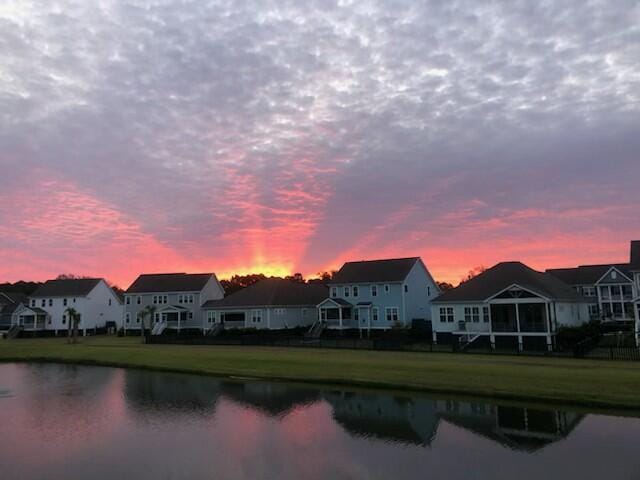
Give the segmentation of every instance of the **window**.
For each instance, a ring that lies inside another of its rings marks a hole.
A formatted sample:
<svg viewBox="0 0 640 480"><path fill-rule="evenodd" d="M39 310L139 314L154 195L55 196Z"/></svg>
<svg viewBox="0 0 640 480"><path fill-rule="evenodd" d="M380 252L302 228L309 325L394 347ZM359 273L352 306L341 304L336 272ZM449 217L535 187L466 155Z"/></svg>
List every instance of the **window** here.
<svg viewBox="0 0 640 480"><path fill-rule="evenodd" d="M141 303L141 297L139 296L137 297L136 298L136 302L139 306Z"/></svg>
<svg viewBox="0 0 640 480"><path fill-rule="evenodd" d="M386 284L385 286L384 284L384 289L385 293L389 293L390 289L390 285Z"/></svg>
<svg viewBox="0 0 640 480"><path fill-rule="evenodd" d="M430 296L431 294L430 286L427 286L427 296Z"/></svg>
<svg viewBox="0 0 640 480"><path fill-rule="evenodd" d="M178 303L183 303L183 295L179 295L178 298Z"/></svg>
<svg viewBox="0 0 640 480"><path fill-rule="evenodd" d="M262 314L263 314L262 310L252 310L252 323L261 323L262 321Z"/></svg>
<svg viewBox="0 0 640 480"><path fill-rule="evenodd" d="M207 319L208 323L215 323L215 311L208 311L207 314Z"/></svg>
<svg viewBox="0 0 640 480"><path fill-rule="evenodd" d="M599 315L599 309L598 305L594 304L590 305L589 304L588 309L590 318L597 318Z"/></svg>
<svg viewBox="0 0 640 480"><path fill-rule="evenodd" d="M359 289L358 286L353 286L353 297L358 297L359 293Z"/></svg>
<svg viewBox="0 0 640 480"><path fill-rule="evenodd" d="M408 285L405 284L403 287L404 289L404 293L408 293Z"/></svg>
<svg viewBox="0 0 640 480"><path fill-rule="evenodd" d="M130 305L131 301L131 299L128 295L126 298L126 304L129 305Z"/></svg>
<svg viewBox="0 0 640 480"><path fill-rule="evenodd" d="M331 296L332 298L336 298L338 296L337 291L337 287L332 287L331 290Z"/></svg>
<svg viewBox="0 0 640 480"><path fill-rule="evenodd" d="M479 316L479 307L466 307L465 306L464 311L465 322L470 322L477 323L480 321Z"/></svg>
<svg viewBox="0 0 640 480"><path fill-rule="evenodd" d="M36 301L37 300L33 299L31 301L31 307L35 307L36 305Z"/></svg>
<svg viewBox="0 0 640 480"><path fill-rule="evenodd" d="M125 315L125 321L128 325L130 322L131 314L127 312Z"/></svg>
<svg viewBox="0 0 640 480"><path fill-rule="evenodd" d="M371 285L371 296L373 297L377 297L377 285Z"/></svg>
<svg viewBox="0 0 640 480"><path fill-rule="evenodd" d="M379 308L377 307L373 307L372 312L372 320L375 322L377 322L379 317Z"/></svg>
<svg viewBox="0 0 640 480"><path fill-rule="evenodd" d="M611 279L617 279L617 273L614 269L611 273Z"/></svg>
<svg viewBox="0 0 640 480"><path fill-rule="evenodd" d="M450 323L454 322L454 308L452 307L440 307L440 322L443 323Z"/></svg>
<svg viewBox="0 0 640 480"><path fill-rule="evenodd" d="M349 297L350 295L350 287L346 286L344 288L344 297Z"/></svg>
<svg viewBox="0 0 640 480"><path fill-rule="evenodd" d="M485 323L489 323L489 307L485 307L487 306L483 307L483 322Z"/></svg>
<svg viewBox="0 0 640 480"><path fill-rule="evenodd" d="M193 318L193 312L191 311L189 311L187 316L189 320L192 320Z"/></svg>
<svg viewBox="0 0 640 480"><path fill-rule="evenodd" d="M62 317L62 323L63 325L67 323L66 322L67 317L68 316L64 315Z"/></svg>
<svg viewBox="0 0 640 480"><path fill-rule="evenodd" d="M63 300L63 306L67 306L67 300L65 297Z"/></svg>
<svg viewBox="0 0 640 480"><path fill-rule="evenodd" d="M47 322L50 326L52 324L52 320L51 316L49 316Z"/></svg>
<svg viewBox="0 0 640 480"><path fill-rule="evenodd" d="M111 306L112 304L112 299L109 299L108 301L108 305ZM66 305L66 301L65 299L65 303Z"/></svg>
<svg viewBox="0 0 640 480"><path fill-rule="evenodd" d="M72 300L75 305L76 302L76 298L72 298L74 299Z"/></svg>
<svg viewBox="0 0 640 480"><path fill-rule="evenodd" d="M49 299L49 307L52 307L53 305L53 299Z"/></svg>
<svg viewBox="0 0 640 480"><path fill-rule="evenodd" d="M354 320L357 321L359 320L359 309L356 307L354 310Z"/></svg>
<svg viewBox="0 0 640 480"><path fill-rule="evenodd" d="M276 315L284 315L286 311L286 309L282 308L277 308L279 309L275 309L274 311Z"/></svg>
<svg viewBox="0 0 640 480"><path fill-rule="evenodd" d="M595 288L591 286L584 286L582 290L584 296L591 297L597 296L596 295Z"/></svg>
<svg viewBox="0 0 640 480"><path fill-rule="evenodd" d="M158 302L158 296L156 295L155 294L152 298L152 302L153 304L157 304Z"/></svg>
<svg viewBox="0 0 640 480"><path fill-rule="evenodd" d="M399 319L398 308L396 307L387 307L385 310L386 318L387 322L397 322Z"/></svg>
<svg viewBox="0 0 640 480"><path fill-rule="evenodd" d="M42 299L41 302L41 306L44 307L46 306L46 299Z"/></svg>

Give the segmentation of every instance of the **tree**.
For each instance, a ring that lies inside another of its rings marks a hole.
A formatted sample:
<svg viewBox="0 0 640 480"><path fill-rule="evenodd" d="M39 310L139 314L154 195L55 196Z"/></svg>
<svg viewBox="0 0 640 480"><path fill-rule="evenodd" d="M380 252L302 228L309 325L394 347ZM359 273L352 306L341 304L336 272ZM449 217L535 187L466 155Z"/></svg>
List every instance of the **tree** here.
<svg viewBox="0 0 640 480"><path fill-rule="evenodd" d="M77 343L78 330L78 326L81 320L80 315L74 308L69 307L65 310L68 320L68 343Z"/></svg>
<svg viewBox="0 0 640 480"><path fill-rule="evenodd" d="M225 291L225 295L229 295L245 288L267 278L264 274L260 273L258 274L234 275L228 280L224 279L220 281L222 286Z"/></svg>
<svg viewBox="0 0 640 480"><path fill-rule="evenodd" d="M445 282L437 282L437 284L439 288L442 292L453 289L454 287L451 283Z"/></svg>
<svg viewBox="0 0 640 480"><path fill-rule="evenodd" d="M320 280L324 282L327 282L333 279L333 278L337 272L336 270L332 270L330 271L326 271L318 272L317 275Z"/></svg>
<svg viewBox="0 0 640 480"><path fill-rule="evenodd" d="M149 320L149 333L151 333L153 322L157 308L157 307L153 305L149 305L146 307L137 314L141 322L141 335L143 339L143 344L145 337L145 320L148 316Z"/></svg>
<svg viewBox="0 0 640 480"><path fill-rule="evenodd" d="M484 265L480 265L469 271L465 277L461 280L461 284L466 282L474 278L487 270L487 269Z"/></svg>
<svg viewBox="0 0 640 480"><path fill-rule="evenodd" d="M296 273L293 275L289 275L285 277L285 280L288 280L297 283L305 283L305 280L302 274L300 273Z"/></svg>

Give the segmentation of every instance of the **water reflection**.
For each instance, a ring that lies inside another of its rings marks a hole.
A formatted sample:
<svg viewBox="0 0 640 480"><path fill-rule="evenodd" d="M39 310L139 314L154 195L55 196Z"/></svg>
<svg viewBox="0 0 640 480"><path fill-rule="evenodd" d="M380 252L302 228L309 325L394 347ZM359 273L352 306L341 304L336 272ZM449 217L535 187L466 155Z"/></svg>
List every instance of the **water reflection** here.
<svg viewBox="0 0 640 480"><path fill-rule="evenodd" d="M583 478L630 478L638 469L634 447L640 437L639 419L586 415L552 409L499 405L483 401L439 399L421 395L401 395L385 392L357 391L249 381L243 382L188 375L91 367L16 364L0 366L0 438L9 439L0 450L3 479L68 478L112 478L121 474L138 478L423 478L428 471L435 478L569 478L578 474ZM601 459L615 466L606 469Z"/></svg>

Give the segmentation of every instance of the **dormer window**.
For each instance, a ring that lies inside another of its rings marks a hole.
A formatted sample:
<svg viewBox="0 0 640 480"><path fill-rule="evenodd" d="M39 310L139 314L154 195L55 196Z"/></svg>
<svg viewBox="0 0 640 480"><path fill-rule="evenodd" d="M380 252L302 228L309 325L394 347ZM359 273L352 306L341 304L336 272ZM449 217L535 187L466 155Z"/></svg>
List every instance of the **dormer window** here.
<svg viewBox="0 0 640 480"><path fill-rule="evenodd" d="M350 295L350 288L349 286L345 286L344 289L344 297L349 297Z"/></svg>
<svg viewBox="0 0 640 480"><path fill-rule="evenodd" d="M615 280L616 278L617 280L617 273L614 269L611 273L611 278Z"/></svg>
<svg viewBox="0 0 640 480"><path fill-rule="evenodd" d="M337 287L332 287L331 290L331 296L332 298L336 298L338 295L337 291Z"/></svg>
<svg viewBox="0 0 640 480"><path fill-rule="evenodd" d="M358 297L359 293L359 290L357 286L353 286L353 297Z"/></svg>

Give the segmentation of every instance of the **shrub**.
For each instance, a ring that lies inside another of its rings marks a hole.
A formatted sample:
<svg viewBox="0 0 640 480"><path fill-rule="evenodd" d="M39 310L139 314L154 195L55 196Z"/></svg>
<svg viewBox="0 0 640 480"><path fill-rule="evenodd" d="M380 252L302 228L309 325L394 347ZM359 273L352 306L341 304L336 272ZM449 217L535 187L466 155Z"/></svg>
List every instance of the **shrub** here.
<svg viewBox="0 0 640 480"><path fill-rule="evenodd" d="M566 350L574 348L579 343L587 339L599 339L602 335L600 324L598 321L591 321L590 323L575 327L569 327L563 326L558 329L556 335L556 345L559 350Z"/></svg>

